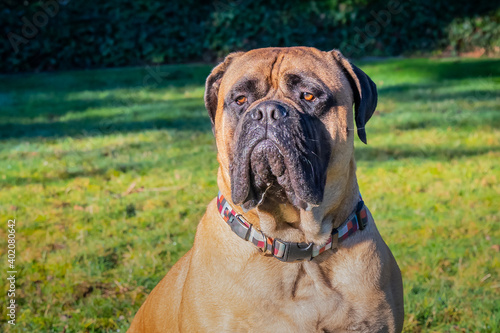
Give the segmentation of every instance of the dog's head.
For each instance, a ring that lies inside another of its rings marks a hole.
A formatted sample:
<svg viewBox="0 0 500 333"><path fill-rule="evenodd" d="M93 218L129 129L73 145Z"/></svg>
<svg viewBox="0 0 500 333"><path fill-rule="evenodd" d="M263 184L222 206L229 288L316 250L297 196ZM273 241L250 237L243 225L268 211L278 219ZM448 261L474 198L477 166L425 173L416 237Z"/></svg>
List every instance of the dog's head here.
<svg viewBox="0 0 500 333"><path fill-rule="evenodd" d="M205 103L212 122L218 149L218 156L223 176L229 178L232 201L247 210L268 202L278 203L290 203L297 209L307 211L322 204L330 169L347 170L353 153L354 121L360 139L366 143L365 125L375 110L377 102L376 86L366 74L346 60L338 50L323 52L313 48L295 47L291 48L269 48L229 54L224 62L215 67L206 82ZM353 118L353 104L355 109Z"/></svg>

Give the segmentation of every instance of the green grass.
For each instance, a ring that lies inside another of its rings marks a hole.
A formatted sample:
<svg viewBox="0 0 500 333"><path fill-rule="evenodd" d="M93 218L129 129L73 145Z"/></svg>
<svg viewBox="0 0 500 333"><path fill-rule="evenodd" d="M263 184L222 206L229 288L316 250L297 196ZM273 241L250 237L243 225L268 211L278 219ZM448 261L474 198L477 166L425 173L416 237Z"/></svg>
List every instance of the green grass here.
<svg viewBox="0 0 500 333"><path fill-rule="evenodd" d="M6 271L6 222L9 217L17 220L18 319L15 327L6 324L5 295L0 298L0 320L5 332L124 332L148 293L192 244L196 226L208 202L217 194L215 147L209 120L203 105L203 82L211 66L161 66L161 79L144 81L151 69L119 69L0 77L0 215L3 219L0 231L0 254ZM377 84L379 89L379 110L367 126L369 146L357 142L358 176L362 193L402 270L405 290L405 332L500 332L500 213L500 59L450 60L407 59L360 64ZM6 291L6 280L2 277L0 287Z"/></svg>

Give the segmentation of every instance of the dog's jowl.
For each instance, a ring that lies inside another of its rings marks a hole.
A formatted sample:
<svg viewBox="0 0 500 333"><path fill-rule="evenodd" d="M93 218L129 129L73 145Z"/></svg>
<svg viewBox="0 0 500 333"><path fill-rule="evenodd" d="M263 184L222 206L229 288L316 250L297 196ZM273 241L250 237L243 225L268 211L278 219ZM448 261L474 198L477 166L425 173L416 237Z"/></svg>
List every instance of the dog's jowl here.
<svg viewBox="0 0 500 333"><path fill-rule="evenodd" d="M130 332L402 332L404 311L401 273L394 258L378 232L373 218L361 196L357 181L354 147L356 137L367 143L367 123L377 107L377 87L366 74L347 60L337 51L324 52L313 48L294 47L290 48L269 48L231 54L213 70L206 81L205 102L215 135L219 162L218 179L219 194L210 203L198 226L193 246L176 264L151 293L134 318Z"/></svg>

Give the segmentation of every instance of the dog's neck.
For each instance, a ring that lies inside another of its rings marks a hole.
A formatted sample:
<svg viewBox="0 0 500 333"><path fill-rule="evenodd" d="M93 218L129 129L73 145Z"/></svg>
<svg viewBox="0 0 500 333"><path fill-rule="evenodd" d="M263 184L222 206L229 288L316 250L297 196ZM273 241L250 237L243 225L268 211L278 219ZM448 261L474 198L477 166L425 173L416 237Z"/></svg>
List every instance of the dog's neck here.
<svg viewBox="0 0 500 333"><path fill-rule="evenodd" d="M328 175L332 180L328 182L329 188L325 189L325 195L322 204L309 211L302 210L289 204L276 203L271 200L266 200L258 207L246 212L239 206L234 204L229 196L231 187L229 173L219 166L218 179L218 186L236 212L242 215L254 226L270 237L277 238L291 242L313 242L317 244L321 244L326 242L333 228L340 226L354 210L359 199L359 190L355 172L356 164L353 155L348 165L328 170Z"/></svg>

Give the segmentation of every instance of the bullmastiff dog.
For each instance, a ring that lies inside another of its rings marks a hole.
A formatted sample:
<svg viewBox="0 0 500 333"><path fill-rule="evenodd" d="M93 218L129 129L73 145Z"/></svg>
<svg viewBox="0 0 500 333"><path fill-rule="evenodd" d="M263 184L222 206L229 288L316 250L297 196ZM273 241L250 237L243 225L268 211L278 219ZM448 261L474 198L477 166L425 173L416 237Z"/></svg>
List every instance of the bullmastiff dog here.
<svg viewBox="0 0 500 333"><path fill-rule="evenodd" d="M294 47L290 48L268 48L229 54L224 61L213 69L206 82L205 104L212 122L218 153L218 179L219 195L212 200L198 226L193 247L175 264L148 297L135 316L128 332L402 332L404 315L402 279L397 263L378 231L371 214L361 198L356 176L354 149L355 132L366 143L365 125L375 111L377 100L376 86L366 74L351 63L337 50L325 52L313 48Z"/></svg>

